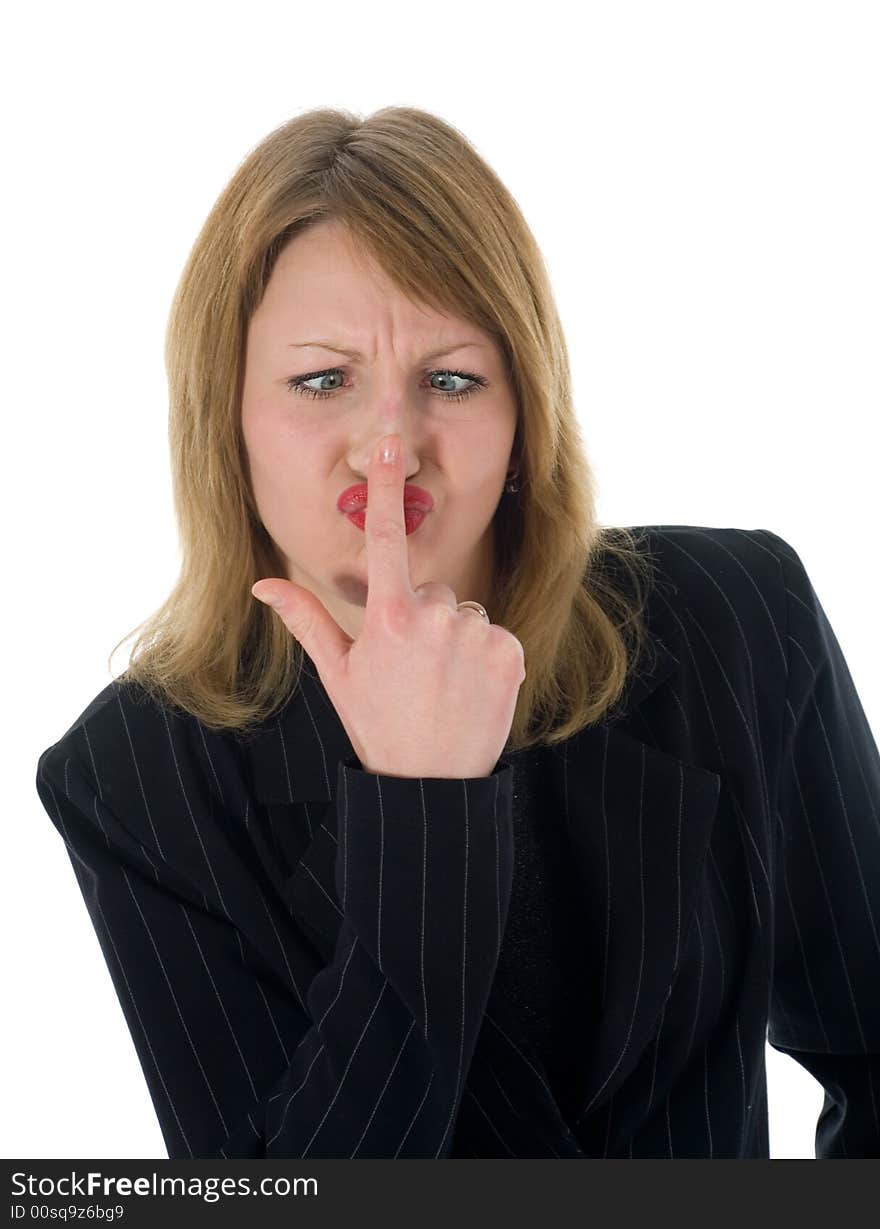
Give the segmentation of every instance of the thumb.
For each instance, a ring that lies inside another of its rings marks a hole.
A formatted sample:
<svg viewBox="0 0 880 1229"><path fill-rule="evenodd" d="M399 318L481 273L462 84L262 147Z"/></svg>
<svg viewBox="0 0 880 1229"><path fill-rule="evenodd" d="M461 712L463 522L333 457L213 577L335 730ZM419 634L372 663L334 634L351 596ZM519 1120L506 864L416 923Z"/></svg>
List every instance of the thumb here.
<svg viewBox="0 0 880 1229"><path fill-rule="evenodd" d="M261 580L251 587L252 595L274 609L290 632L304 648L322 676L326 673L332 674L340 669L354 640L340 628L321 601L309 590L285 579L273 578L270 582Z"/></svg>

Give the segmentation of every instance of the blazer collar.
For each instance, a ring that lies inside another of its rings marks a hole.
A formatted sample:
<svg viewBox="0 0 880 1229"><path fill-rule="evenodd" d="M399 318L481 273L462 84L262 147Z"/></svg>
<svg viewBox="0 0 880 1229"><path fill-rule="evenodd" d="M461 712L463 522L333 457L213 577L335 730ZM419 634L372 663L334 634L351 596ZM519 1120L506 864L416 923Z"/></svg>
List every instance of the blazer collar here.
<svg viewBox="0 0 880 1229"><path fill-rule="evenodd" d="M633 675L615 717L585 729L549 752L552 813L564 818L584 896L595 913L584 945L607 939L608 958L601 1009L586 1034L576 1094L577 1122L599 1112L639 1061L660 1019L677 973L699 896L699 887L720 794L721 776L710 768L689 763L644 740L622 725L680 666L680 660L657 635L652 636L653 657ZM335 880L337 845L335 795L339 760L358 765L350 742L309 657L304 653L301 683L282 710L246 743L256 797L264 804L314 803L311 836L296 870L284 886L284 900L328 963L332 959L341 923ZM501 986L494 984L487 1005L488 1025L484 1025L474 1056L474 1078L486 1063L498 1064L497 1033L505 1032L530 1059L522 1094L535 1130L557 1141L568 1132L543 1067Z"/></svg>

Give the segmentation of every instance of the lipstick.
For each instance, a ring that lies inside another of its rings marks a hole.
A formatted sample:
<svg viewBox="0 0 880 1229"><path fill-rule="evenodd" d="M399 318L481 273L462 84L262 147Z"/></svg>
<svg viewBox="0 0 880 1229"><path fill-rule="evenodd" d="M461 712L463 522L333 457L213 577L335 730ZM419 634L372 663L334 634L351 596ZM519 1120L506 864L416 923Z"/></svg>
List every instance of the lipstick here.
<svg viewBox="0 0 880 1229"><path fill-rule="evenodd" d="M367 484L355 484L345 489L340 495L337 501L337 506L341 512L346 513L366 510L368 495L368 489ZM404 511L418 511L425 514L432 510L434 503L433 498L429 492L417 486L410 484L406 484L403 495Z"/></svg>

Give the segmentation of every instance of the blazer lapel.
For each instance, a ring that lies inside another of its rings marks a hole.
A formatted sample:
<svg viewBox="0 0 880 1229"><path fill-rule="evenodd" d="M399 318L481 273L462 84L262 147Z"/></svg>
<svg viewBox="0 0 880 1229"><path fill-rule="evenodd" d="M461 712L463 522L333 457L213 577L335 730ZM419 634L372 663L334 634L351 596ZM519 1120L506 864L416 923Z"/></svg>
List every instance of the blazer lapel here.
<svg viewBox="0 0 880 1229"><path fill-rule="evenodd" d="M578 1122L608 1101L636 1064L668 999L698 898L700 882L718 802L721 778L717 773L655 748L619 725L679 666L679 659L655 635L653 664L635 675L621 703L618 716L581 731L562 745L549 749L551 805L567 828L590 930L585 942L601 950L601 1007L585 1039L576 1098ZM337 838L335 797L338 760L359 761L308 655L304 655L301 685L278 715L246 742L256 798L272 806L306 804L290 815L293 823L309 822L302 834L304 851L293 874L281 885L285 902L328 964L333 956L342 918L335 885ZM500 1029L513 1038L539 1077L534 1089L535 1105L552 1114L546 1073L502 989L495 982L487 1006L493 1036ZM493 1043L485 1026L473 1058L476 1065L491 1056Z"/></svg>
<svg viewBox="0 0 880 1229"><path fill-rule="evenodd" d="M349 759L352 764L358 765L352 745L308 655L304 655L301 683L281 711L245 743L251 768L253 790L258 802L266 806L292 808L282 821L300 826L299 839L304 849L293 874L279 885L280 894L302 928L310 935L327 964L333 957L342 918L335 883L337 828L335 797L339 761ZM272 857L270 849L260 851L265 860Z"/></svg>
<svg viewBox="0 0 880 1229"><path fill-rule="evenodd" d="M604 724L583 730L561 747L551 749L551 775L559 815L565 819L578 875L591 948L598 956L584 966L600 980L598 1017L590 1023L588 1043L580 1057L581 1084L576 1093L577 1123L608 1101L640 1059L669 996L696 906L720 791L720 775L661 751L615 725Z"/></svg>

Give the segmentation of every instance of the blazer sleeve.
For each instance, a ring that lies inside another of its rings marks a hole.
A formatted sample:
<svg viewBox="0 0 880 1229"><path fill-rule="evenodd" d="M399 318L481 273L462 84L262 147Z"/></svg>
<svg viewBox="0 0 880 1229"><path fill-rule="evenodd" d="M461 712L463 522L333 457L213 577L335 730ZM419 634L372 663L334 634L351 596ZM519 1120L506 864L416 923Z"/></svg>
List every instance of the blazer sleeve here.
<svg viewBox="0 0 880 1229"><path fill-rule="evenodd" d="M785 578L788 617L787 652L788 664L775 842L774 971L767 1041L775 1048L790 1055L823 1085L826 1098L817 1124L815 1154L818 1159L880 1157L880 755L841 648L797 552L785 541L773 535Z"/></svg>
<svg viewBox="0 0 880 1229"><path fill-rule="evenodd" d="M197 884L130 834L122 816L106 805L87 766L61 742L41 755L36 780L40 799L65 842L147 1081L170 1158L448 1158L460 1101L495 972L512 882L512 767L502 759L488 778L410 779L368 773L346 761L337 765L339 821L335 877L343 915L333 958L300 991L263 971L233 922ZM295 949L307 942L294 922L280 938L289 967L314 966L314 946L304 958Z"/></svg>

